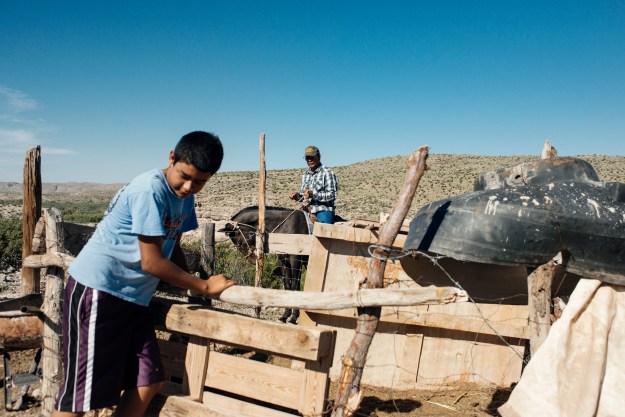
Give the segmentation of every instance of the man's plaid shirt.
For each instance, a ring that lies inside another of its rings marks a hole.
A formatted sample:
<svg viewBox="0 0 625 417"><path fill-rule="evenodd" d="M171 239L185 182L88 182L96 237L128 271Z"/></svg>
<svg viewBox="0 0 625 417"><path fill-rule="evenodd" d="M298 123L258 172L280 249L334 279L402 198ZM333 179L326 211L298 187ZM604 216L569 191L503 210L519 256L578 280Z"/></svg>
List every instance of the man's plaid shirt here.
<svg viewBox="0 0 625 417"><path fill-rule="evenodd" d="M314 192L310 202L310 212L315 213L321 211L334 211L335 207L335 203L338 193L339 184L336 176L331 169L320 163L314 173L310 168L306 170L302 176L302 182L301 189L296 197L299 201L302 197L305 189L310 189Z"/></svg>

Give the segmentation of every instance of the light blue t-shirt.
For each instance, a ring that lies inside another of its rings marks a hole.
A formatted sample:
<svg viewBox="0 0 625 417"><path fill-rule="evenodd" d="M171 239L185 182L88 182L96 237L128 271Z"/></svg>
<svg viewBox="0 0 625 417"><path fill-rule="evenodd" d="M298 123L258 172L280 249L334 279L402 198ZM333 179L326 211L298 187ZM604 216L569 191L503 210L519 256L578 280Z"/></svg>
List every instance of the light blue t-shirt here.
<svg viewBox="0 0 625 417"><path fill-rule="evenodd" d="M141 259L138 240L138 235L163 236L163 256L170 259L176 240L180 234L198 227L194 206L194 197L179 198L170 188L162 170L154 169L135 178L116 193L95 232L69 268L69 272L75 280L86 286L103 291L136 304L147 306L155 291L159 280L141 269Z"/></svg>

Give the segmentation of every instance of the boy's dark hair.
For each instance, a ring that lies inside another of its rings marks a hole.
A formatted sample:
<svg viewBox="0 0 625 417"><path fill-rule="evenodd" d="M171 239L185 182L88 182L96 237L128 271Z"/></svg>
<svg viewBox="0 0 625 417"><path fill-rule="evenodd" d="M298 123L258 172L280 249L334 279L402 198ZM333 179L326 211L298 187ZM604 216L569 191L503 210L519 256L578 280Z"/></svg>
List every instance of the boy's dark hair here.
<svg viewBox="0 0 625 417"><path fill-rule="evenodd" d="M214 134L201 131L194 131L183 136L174 149L174 163L181 162L195 166L200 171L213 174L219 170L223 157L223 148L220 139Z"/></svg>

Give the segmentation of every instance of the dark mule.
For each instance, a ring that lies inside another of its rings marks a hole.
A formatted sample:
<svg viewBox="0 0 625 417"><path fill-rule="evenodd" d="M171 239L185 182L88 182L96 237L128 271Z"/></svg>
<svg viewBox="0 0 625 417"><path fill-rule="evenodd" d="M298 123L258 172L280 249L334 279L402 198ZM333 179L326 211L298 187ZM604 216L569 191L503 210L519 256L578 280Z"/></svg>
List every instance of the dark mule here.
<svg viewBox="0 0 625 417"><path fill-rule="evenodd" d="M238 249L250 260L254 260L256 233L258 226L258 206L251 206L243 209L231 218L232 222L227 224L224 228L219 230L227 235ZM304 212L298 209L291 209L279 207L266 207L265 216L265 231L269 233L310 234ZM286 255L278 255L283 283L285 290L300 291L300 282L302 267L308 263L308 256L284 254ZM280 317L280 321L284 322L288 321L294 324L298 321L299 309L285 309L284 314Z"/></svg>

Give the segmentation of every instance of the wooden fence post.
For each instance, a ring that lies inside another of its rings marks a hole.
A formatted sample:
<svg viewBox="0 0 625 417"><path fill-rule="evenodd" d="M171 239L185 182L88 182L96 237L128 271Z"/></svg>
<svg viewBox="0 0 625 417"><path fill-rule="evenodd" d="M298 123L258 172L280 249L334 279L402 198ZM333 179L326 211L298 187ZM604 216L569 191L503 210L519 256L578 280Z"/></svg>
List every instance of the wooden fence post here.
<svg viewBox="0 0 625 417"><path fill-rule="evenodd" d="M202 227L201 245L200 278L206 279L214 274L215 248L215 223L211 222L205 222Z"/></svg>
<svg viewBox="0 0 625 417"><path fill-rule="evenodd" d="M379 322L382 307L359 307L357 324L354 336L350 345L342 358L342 367L335 407L331 417L345 417L352 416L360 404L361 398L360 383L365 365L367 354ZM374 250L370 262L369 274L362 286L366 288L382 288L388 252L399 231L412 202L417 187L426 168L426 161L428 154L428 146L423 146L415 151L409 158L407 172L400 194L386 222L380 227L378 243Z"/></svg>
<svg viewBox="0 0 625 417"><path fill-rule="evenodd" d="M41 215L42 199L42 192L41 169L40 146L37 146L27 151L24 166L22 219L23 220L22 260L33 254L32 246L37 222ZM22 281L22 294L26 295L40 292L40 269L23 268L21 273Z"/></svg>
<svg viewBox="0 0 625 417"><path fill-rule="evenodd" d="M44 318L43 341L43 348L42 416L48 416L54 411L55 401L63 380L62 355L61 343L62 335L62 304L64 284L64 269L57 267L47 267L45 294L43 306ZM44 210L45 221L46 253L64 253L64 230L62 216L59 209L54 208Z"/></svg>
<svg viewBox="0 0 625 417"><path fill-rule="evenodd" d="M264 133L260 133L260 158L259 181L259 202L258 206L259 210L258 223L258 228L256 236L256 272L255 287L262 287L262 276L264 263L265 243L266 238L265 227L265 216L266 194L266 177L265 154L265 137ZM255 309L256 317L260 317L260 307Z"/></svg>

